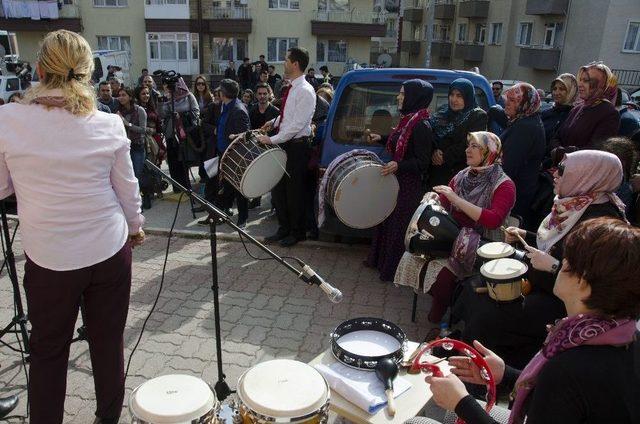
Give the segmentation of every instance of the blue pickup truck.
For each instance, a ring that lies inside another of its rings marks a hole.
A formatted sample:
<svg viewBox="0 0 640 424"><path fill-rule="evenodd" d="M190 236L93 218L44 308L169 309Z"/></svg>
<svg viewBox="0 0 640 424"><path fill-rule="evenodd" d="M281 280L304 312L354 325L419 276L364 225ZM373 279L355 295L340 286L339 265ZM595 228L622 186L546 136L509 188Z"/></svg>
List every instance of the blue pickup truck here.
<svg viewBox="0 0 640 424"><path fill-rule="evenodd" d="M366 133L370 132L387 136L399 119L396 100L401 84L408 79L422 79L432 84L435 90L430 109L431 114L448 102L448 86L454 79L465 77L475 85L477 104L485 110L495 104L490 85L486 78L473 72L414 68L393 68L391 69L363 69L351 71L342 76L335 91L334 98L330 108L325 126L321 131L322 148L320 164L321 168L326 168L335 157L354 149L366 149L374 152L385 161L391 160L382 145L377 146L366 143ZM322 233L353 237L367 237L371 230L357 230L346 227L337 219L328 206L325 222L321 229Z"/></svg>

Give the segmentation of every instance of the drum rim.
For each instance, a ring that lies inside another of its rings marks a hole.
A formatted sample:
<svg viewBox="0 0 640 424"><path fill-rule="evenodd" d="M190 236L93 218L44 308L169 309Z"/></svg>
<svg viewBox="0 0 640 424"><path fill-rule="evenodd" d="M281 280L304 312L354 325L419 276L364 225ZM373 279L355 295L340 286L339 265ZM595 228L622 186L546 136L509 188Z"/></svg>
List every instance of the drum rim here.
<svg viewBox="0 0 640 424"><path fill-rule="evenodd" d="M493 283L485 280L485 284L487 288L487 295L496 302L501 303L508 303L512 302L519 301L524 297L521 290L521 285L524 278L519 278L519 279L511 281L508 283ZM496 291L496 287L501 285L505 286L507 285L519 287L520 289L518 294L512 298L508 299L498 299Z"/></svg>
<svg viewBox="0 0 640 424"><path fill-rule="evenodd" d="M225 150L220 158L219 166L221 165L230 149L234 144L238 143L245 138L245 135L243 135L238 137L229 144Z"/></svg>
<svg viewBox="0 0 640 424"><path fill-rule="evenodd" d="M385 358L390 358L398 363L402 361L408 346L408 339L405 332L397 325L391 322L381 318L365 317L359 317L346 320L341 323L330 333L331 349L334 358L342 364L351 368L370 371L374 371L379 360ZM345 350L338 344L338 340L343 336L352 332L367 330L378 331L389 335L393 337L400 343L400 347L395 351L386 355L370 356L358 355ZM358 327L354 329L344 332L347 327L356 324L365 325L362 323L372 321L378 328L371 327L363 328ZM354 364L345 361L346 353L355 360ZM391 329L388 331L381 331L379 327L386 325Z"/></svg>
<svg viewBox="0 0 640 424"><path fill-rule="evenodd" d="M365 226L348 224L345 222L336 209L332 198L330 203L333 210L336 216L343 224L356 229L365 229L374 227L378 225L388 218L392 214L395 209L397 205L397 198L399 191L399 183L396 176L393 174L389 174L393 179L391 180L396 192L396 201L394 207L380 220L374 224ZM337 193L345 182L346 178L354 172L364 168L373 167L378 167L382 168L382 165L378 164L369 163L365 163L360 165L349 171L337 185L335 189L335 193Z"/></svg>
<svg viewBox="0 0 640 424"><path fill-rule="evenodd" d="M478 247L477 252L476 252L478 256L486 260L501 259L508 258L515 253L516 249L508 243L504 242L496 241L492 241L494 242L490 242ZM485 256L481 254L481 249L485 246L492 245L496 245L494 244L499 244L508 246L510 249L509 248L509 253L505 252L501 253L505 256Z"/></svg>
<svg viewBox="0 0 640 424"><path fill-rule="evenodd" d="M278 358L256 364L242 373L238 380L238 384L236 393L240 407L245 407L250 414L260 419L271 422L283 422L283 423L304 421L328 410L330 402L331 389L326 379L317 369L303 362L290 359ZM246 374L253 370L256 366L267 362L276 361L281 361L283 360L297 362L306 365L320 376L325 386L326 398L324 403L317 409L302 416L288 417L277 417L256 411L249 405L248 405L246 400L242 398L243 394L243 382Z"/></svg>
<svg viewBox="0 0 640 424"><path fill-rule="evenodd" d="M405 234L404 242L405 246L405 250L413 254L410 250L410 245L411 239L418 233L417 223L422 214L427 207L431 205L428 201L425 201L420 204L414 213L410 221Z"/></svg>
<svg viewBox="0 0 640 424"><path fill-rule="evenodd" d="M511 258L498 258L485 262L480 268L480 274L486 279L490 280L496 284L509 284L508 280L512 280L518 278L522 278L528 271L528 265L524 262ZM523 266L522 272L516 275L512 275L503 279L499 279L489 275L485 275L485 267L491 266L489 265L495 261L502 261L517 262Z"/></svg>
<svg viewBox="0 0 640 424"><path fill-rule="evenodd" d="M177 376L184 377L182 376L192 377L204 383L209 389L212 395L213 401L213 405L205 412L200 415L196 418L191 418L190 421L213 415L219 409L220 403L215 392L211 386L203 380L197 377L187 374L167 374L158 376L148 380L140 384L134 388L129 396L128 404L129 410L129 414L139 422L142 424L157 424L157 422L153 423L140 416L140 411L135 408L134 403L135 395L141 387L155 379L171 376Z"/></svg>
<svg viewBox="0 0 640 424"><path fill-rule="evenodd" d="M252 160L250 164L246 167L244 171L239 185L240 187L240 191L244 196L244 184L249 171L257 161L267 154L273 153L277 150L278 151L284 152L284 163L279 167L282 172L280 179L283 177L286 169L287 157L286 153L283 149L278 146L272 145L272 148L268 148L263 152ZM259 195L261 196L267 193L266 192Z"/></svg>

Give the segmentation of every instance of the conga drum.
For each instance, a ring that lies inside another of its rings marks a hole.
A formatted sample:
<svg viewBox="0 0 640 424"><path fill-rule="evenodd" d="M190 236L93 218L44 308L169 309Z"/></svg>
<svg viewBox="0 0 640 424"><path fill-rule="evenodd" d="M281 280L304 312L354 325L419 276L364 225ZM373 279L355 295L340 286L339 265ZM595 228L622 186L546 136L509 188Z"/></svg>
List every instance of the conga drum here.
<svg viewBox="0 0 640 424"><path fill-rule="evenodd" d="M459 226L444 208L437 204L428 201L420 204L414 213L405 233L405 247L407 252L417 255L428 256L434 258L446 258L450 256L453 245L460 231Z"/></svg>
<svg viewBox="0 0 640 424"><path fill-rule="evenodd" d="M343 159L337 166L333 167L331 173L327 176L328 180L325 196L325 200L333 209L338 219L348 227L359 229L371 228L383 222L395 210L399 188L397 178L393 174L382 176L381 171L384 163L374 155L355 155Z"/></svg>
<svg viewBox="0 0 640 424"><path fill-rule="evenodd" d="M522 296L522 285L524 281L524 277L528 270L527 264L512 258L503 258L501 259L495 259L487 262L481 266L480 272L486 284L489 296L498 302L509 302L518 299Z"/></svg>
<svg viewBox="0 0 640 424"><path fill-rule="evenodd" d="M157 377L142 384L132 391L129 400L129 409L132 419L132 424L183 424L187 423L214 424L220 406L215 394L207 383L196 377L185 375L174 374Z"/></svg>
<svg viewBox="0 0 640 424"><path fill-rule="evenodd" d="M297 423L314 424L327 423L330 392L328 384L322 375L311 366L301 362L287 359L277 359L258 364L244 373L239 379L237 390L239 409L244 424L271 423L275 422L284 423Z"/></svg>
<svg viewBox="0 0 640 424"><path fill-rule="evenodd" d="M258 142L253 132L247 132L237 138L228 146L220 160L220 175L228 181L246 198L257 198L269 192L278 183L285 173L287 157L285 152L279 147L272 145L265 145Z"/></svg>

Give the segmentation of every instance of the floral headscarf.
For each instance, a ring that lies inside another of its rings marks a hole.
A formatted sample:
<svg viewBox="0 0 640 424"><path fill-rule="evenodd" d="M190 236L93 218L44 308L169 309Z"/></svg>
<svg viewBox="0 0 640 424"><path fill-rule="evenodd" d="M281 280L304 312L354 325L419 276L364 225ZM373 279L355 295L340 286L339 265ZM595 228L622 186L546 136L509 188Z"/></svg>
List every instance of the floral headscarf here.
<svg viewBox="0 0 640 424"><path fill-rule="evenodd" d="M556 83L560 83L566 88L567 94L565 100L559 105L573 105L576 99L578 90L576 77L572 74L568 73L563 73L554 80L551 85L552 92Z"/></svg>
<svg viewBox="0 0 640 424"><path fill-rule="evenodd" d="M509 117L510 123L518 119L532 115L539 111L541 100L538 92L533 86L527 83L518 83L506 90L505 89L504 95L507 100L515 102L518 106L514 117Z"/></svg>
<svg viewBox="0 0 640 424"><path fill-rule="evenodd" d="M586 74L589 81L590 89L590 93L588 99L582 99L583 103L588 106L594 105L603 101L607 101L615 105L617 94L617 78L608 66L601 62L593 62L580 68L577 75L578 82Z"/></svg>
<svg viewBox="0 0 640 424"><path fill-rule="evenodd" d="M493 133L485 131L470 132L467 137L468 142L474 140L484 147L483 152L483 161L480 167L485 167L493 165L495 163L500 163L501 149L502 151L501 141L499 137Z"/></svg>

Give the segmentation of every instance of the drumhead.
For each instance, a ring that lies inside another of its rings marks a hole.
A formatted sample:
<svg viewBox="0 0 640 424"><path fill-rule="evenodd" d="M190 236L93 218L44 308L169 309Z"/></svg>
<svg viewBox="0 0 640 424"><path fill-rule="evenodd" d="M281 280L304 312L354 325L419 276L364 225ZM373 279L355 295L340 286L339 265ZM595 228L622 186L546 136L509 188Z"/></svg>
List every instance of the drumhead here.
<svg viewBox="0 0 640 424"><path fill-rule="evenodd" d="M185 422L189 422L205 415L214 408L216 401L215 395L208 385L202 380L194 376L173 374L155 378L142 384L132 392L130 399L130 410L132 415L142 421L157 424Z"/></svg>
<svg viewBox="0 0 640 424"><path fill-rule="evenodd" d="M374 227L384 221L393 211L396 205L399 186L396 176L392 174L385 176L381 175L381 164L368 163L347 173L339 183L333 201L333 208L337 217L346 225L353 228L362 229Z"/></svg>
<svg viewBox="0 0 640 424"><path fill-rule="evenodd" d="M259 197L271 191L283 176L286 168L287 156L285 152L280 148L269 148L252 161L245 170L240 183L240 190L243 195L248 198L254 198Z"/></svg>
<svg viewBox="0 0 640 424"><path fill-rule="evenodd" d="M505 258L511 256L515 251L514 247L506 243L502 242L493 242L482 245L478 248L477 253L480 257L487 259L492 259Z"/></svg>
<svg viewBox="0 0 640 424"><path fill-rule="evenodd" d="M495 259L485 263L481 266L480 271L483 276L492 280L510 280L521 276L527 272L528 268L526 264L517 260L509 258L504 258L500 259Z"/></svg>
<svg viewBox="0 0 640 424"><path fill-rule="evenodd" d="M393 353L403 346L397 339L390 335L379 331L369 330L360 330L345 334L337 340L337 344L346 351L356 355L365 356L385 356Z"/></svg>
<svg viewBox="0 0 640 424"><path fill-rule="evenodd" d="M258 364L244 373L239 379L237 393L243 404L255 413L276 419L302 417L319 411L326 403L329 398L329 389L326 381L319 372L309 365L301 362L287 359L277 359Z"/></svg>

